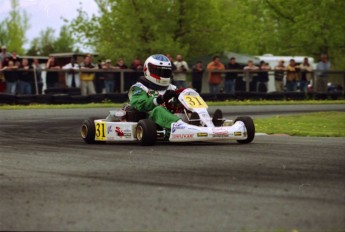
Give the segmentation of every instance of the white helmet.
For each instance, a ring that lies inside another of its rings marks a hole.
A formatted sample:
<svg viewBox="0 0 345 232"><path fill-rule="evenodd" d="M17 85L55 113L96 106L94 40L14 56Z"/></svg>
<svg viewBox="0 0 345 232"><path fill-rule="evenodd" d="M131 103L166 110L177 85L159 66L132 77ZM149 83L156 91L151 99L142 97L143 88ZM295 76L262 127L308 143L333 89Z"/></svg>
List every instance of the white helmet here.
<svg viewBox="0 0 345 232"><path fill-rule="evenodd" d="M166 87L170 85L172 74L172 68L171 61L165 56L160 54L156 54L147 58L144 64L144 75L147 80L157 85Z"/></svg>

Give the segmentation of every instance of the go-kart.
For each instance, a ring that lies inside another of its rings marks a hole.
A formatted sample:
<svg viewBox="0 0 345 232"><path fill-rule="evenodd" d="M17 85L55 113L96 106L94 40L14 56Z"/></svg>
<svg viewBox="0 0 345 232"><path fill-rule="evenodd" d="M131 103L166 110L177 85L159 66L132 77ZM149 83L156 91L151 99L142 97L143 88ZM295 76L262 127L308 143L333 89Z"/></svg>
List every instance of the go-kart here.
<svg viewBox="0 0 345 232"><path fill-rule="evenodd" d="M81 137L87 143L130 141L137 142L141 145L154 145L157 140L175 142L213 141L235 140L239 143L245 144L252 142L255 136L255 127L253 121L250 117L239 117L234 120L224 119L221 111L218 109L215 111L212 119L207 111L208 105L195 90L188 88L180 92L176 98L165 103L167 109L181 118L181 120L172 124L171 129L166 129L162 128L149 119L147 113L137 111L127 103L122 109L114 111L110 111L108 116L104 119L92 119L84 120L81 129Z"/></svg>

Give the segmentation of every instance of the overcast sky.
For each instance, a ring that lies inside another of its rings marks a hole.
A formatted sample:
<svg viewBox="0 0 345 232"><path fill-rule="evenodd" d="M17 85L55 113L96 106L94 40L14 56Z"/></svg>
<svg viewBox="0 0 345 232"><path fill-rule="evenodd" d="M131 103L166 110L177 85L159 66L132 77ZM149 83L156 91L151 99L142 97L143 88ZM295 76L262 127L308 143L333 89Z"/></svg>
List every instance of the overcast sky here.
<svg viewBox="0 0 345 232"><path fill-rule="evenodd" d="M26 36L29 41L25 44L25 48L28 48L32 39L39 36L40 31L44 30L48 27L55 29L55 35L58 36L59 30L64 23L61 17L63 17L70 20L76 17L77 13L77 9L81 6L89 15L93 14L97 14L98 9L96 3L92 0L19 0L20 8L21 10L25 10L29 16L29 20L30 28L27 32ZM11 0L0 0L0 21L7 17L11 9Z"/></svg>

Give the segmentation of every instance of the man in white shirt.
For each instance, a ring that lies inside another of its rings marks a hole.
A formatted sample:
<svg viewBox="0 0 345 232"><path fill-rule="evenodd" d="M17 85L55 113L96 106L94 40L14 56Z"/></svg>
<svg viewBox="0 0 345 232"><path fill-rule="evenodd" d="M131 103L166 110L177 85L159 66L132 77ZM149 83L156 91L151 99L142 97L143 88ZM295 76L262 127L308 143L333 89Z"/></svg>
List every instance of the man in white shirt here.
<svg viewBox="0 0 345 232"><path fill-rule="evenodd" d="M187 62L183 60L183 58L181 54L177 55L176 60L174 63L174 64L176 67L176 69L174 73L174 83L178 89L181 88L186 88L186 81L187 71L189 71L189 68Z"/></svg>
<svg viewBox="0 0 345 232"><path fill-rule="evenodd" d="M69 88L74 87L75 87L79 88L80 86L79 70L80 68L79 64L76 63L74 57L72 57L70 63L62 67L64 68L62 69L67 70L65 80L66 80L66 84Z"/></svg>

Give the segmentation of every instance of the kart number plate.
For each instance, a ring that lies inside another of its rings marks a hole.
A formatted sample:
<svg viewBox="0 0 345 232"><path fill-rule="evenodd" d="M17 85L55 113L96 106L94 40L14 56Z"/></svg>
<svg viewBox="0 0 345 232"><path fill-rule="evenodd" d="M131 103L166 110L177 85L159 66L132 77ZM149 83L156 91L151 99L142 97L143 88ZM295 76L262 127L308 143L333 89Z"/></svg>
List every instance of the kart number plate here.
<svg viewBox="0 0 345 232"><path fill-rule="evenodd" d="M196 96L187 95L183 97L185 98L184 99L187 104L190 108L207 108L207 105L206 104L200 96Z"/></svg>
<svg viewBox="0 0 345 232"><path fill-rule="evenodd" d="M95 125L95 130L96 140L106 140L106 132L105 123L103 122L97 122Z"/></svg>

